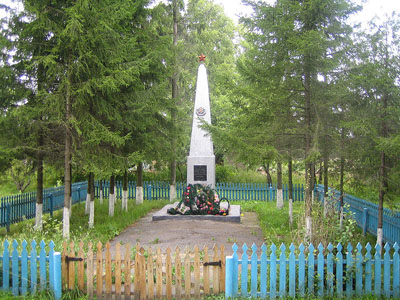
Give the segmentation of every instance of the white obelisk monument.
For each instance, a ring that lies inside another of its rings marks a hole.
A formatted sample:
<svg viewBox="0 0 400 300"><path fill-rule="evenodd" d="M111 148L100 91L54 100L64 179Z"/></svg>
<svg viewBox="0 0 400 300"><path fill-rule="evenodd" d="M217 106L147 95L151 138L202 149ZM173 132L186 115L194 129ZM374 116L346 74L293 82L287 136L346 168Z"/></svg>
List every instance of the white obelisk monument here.
<svg viewBox="0 0 400 300"><path fill-rule="evenodd" d="M215 188L215 159L211 137L208 132L201 128L202 123L205 122L211 124L210 104L207 73L204 63L205 57L203 54L199 56L200 62L198 70L193 118L191 138L190 151L189 155L187 158L187 184L195 184L197 183L212 186L210 187Z"/></svg>

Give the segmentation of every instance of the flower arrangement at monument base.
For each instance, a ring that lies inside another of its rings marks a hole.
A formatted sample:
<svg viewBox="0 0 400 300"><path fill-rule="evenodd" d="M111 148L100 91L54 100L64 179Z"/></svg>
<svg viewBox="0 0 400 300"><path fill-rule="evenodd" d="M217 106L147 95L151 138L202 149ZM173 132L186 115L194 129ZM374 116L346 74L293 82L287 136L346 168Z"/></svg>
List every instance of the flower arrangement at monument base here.
<svg viewBox="0 0 400 300"><path fill-rule="evenodd" d="M221 208L221 200L218 195L215 190L214 190L208 186L204 186L200 184L189 184L184 192L183 191L182 199L176 207L170 208L167 212L172 215L180 214L183 215L229 215L229 202L225 199L221 199L224 201L228 202L228 207Z"/></svg>

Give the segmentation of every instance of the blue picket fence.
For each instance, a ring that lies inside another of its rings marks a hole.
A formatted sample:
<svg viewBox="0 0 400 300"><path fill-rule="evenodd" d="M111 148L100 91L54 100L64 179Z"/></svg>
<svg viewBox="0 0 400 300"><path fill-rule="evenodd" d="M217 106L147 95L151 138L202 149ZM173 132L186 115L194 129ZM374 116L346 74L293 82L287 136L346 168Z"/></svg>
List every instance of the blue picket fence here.
<svg viewBox="0 0 400 300"><path fill-rule="evenodd" d="M25 240L21 244L22 251L18 252L19 244L15 239L11 245L11 250L9 242L6 239L3 244L3 252L0 258L2 268L1 286L3 291L11 291L14 296L23 295L41 290L49 290L53 292L55 299L60 300L62 295L61 274L61 254L54 251L54 243L51 241L48 246L49 250L46 253L46 244L42 240L39 245L39 253L37 250L37 243L33 240L30 245L30 253L27 248L28 244Z"/></svg>
<svg viewBox="0 0 400 300"><path fill-rule="evenodd" d="M274 298L278 297L303 297L307 295L315 295L319 297L332 296L347 297L368 295L400 298L400 283L399 246L396 242L392 248L387 243L384 247L383 259L379 245L375 246L374 254L370 243L364 248L358 243L355 250L350 243L345 250L340 243L335 248L331 243L325 248L320 244L316 250L312 244L306 248L302 243L297 249L292 243L288 249L283 243L278 250L274 243L268 248L264 243L261 247L260 259L258 257L256 245L251 246L251 254L246 253L249 249L245 243L242 248L243 252L240 260L237 253L238 247L235 243L233 247L233 255L226 257L225 298L244 297Z"/></svg>
<svg viewBox="0 0 400 300"><path fill-rule="evenodd" d="M5 227L9 230L10 225L20 222L26 219L30 219L35 217L36 209L36 192L30 192L32 193L27 193L3 197L0 198L0 227ZM43 195L43 213L49 213L52 215L54 211L61 209L64 205L64 186L49 188L44 190ZM72 204L78 203L86 199L87 187L87 182L81 182L72 184Z"/></svg>
<svg viewBox="0 0 400 300"><path fill-rule="evenodd" d="M378 205L344 193L343 202L349 205L349 210L353 213L358 225L362 228L364 233L369 232L376 236L377 232L378 218ZM383 240L393 245L396 241L400 245L400 212L395 212L389 209L385 208L383 210ZM315 189L315 195L323 204L324 198L324 187L321 185L317 185ZM338 208L339 206L340 192L334 189L329 188L330 193Z"/></svg>
<svg viewBox="0 0 400 300"><path fill-rule="evenodd" d="M257 201L275 201L277 186L258 183L217 183L215 188L220 197L224 197L229 200L244 201L256 200ZM150 200L165 199L169 199L170 193L170 184L166 182L144 182L143 187L144 199ZM302 184L295 184L293 187L293 201L304 201L304 188ZM136 199L136 182L128 182L128 199ZM180 199L187 186L186 183L179 182L176 184L177 196ZM110 189L109 186L109 181L103 181L103 193L104 197L108 198ZM117 198L122 198L122 182L118 181L116 183L116 194ZM284 200L288 200L288 184L283 184L283 194ZM100 186L99 182L95 182L95 194L96 198L99 197Z"/></svg>

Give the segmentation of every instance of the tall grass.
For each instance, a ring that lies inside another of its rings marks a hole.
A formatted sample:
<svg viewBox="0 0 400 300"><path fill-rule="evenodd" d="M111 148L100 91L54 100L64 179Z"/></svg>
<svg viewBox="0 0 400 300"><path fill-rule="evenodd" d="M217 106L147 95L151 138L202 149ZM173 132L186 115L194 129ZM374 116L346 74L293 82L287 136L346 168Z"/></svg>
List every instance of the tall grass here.
<svg viewBox="0 0 400 300"><path fill-rule="evenodd" d="M289 246L291 242L298 246L301 242L307 244L310 242L315 246L321 243L326 246L329 242L333 244L340 242L346 244L350 242L355 246L359 241L363 246L369 241L373 246L376 242L376 238L369 234L365 237L361 234L361 230L359 229L351 215L347 215L343 228L344 229L340 229L339 222L337 215L332 215L329 217L323 217L323 211L318 202L313 207L313 241L305 241L304 218L304 202L294 202L293 207L293 223L291 226L289 222L288 202L285 202L284 208L277 210L275 202L253 201L243 201L234 203L241 205L241 209L245 211L251 211L256 212L258 217L260 226L263 232L265 243L269 245L273 244L278 245L282 243Z"/></svg>

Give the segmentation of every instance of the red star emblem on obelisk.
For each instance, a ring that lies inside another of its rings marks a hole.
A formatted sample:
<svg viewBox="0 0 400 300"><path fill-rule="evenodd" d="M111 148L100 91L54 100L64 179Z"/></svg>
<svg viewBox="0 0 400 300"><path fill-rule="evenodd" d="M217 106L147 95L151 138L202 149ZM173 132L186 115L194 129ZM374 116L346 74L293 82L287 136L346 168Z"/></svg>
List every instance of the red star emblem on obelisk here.
<svg viewBox="0 0 400 300"><path fill-rule="evenodd" d="M205 61L206 57L204 54L200 54L202 55L198 56L200 62Z"/></svg>

